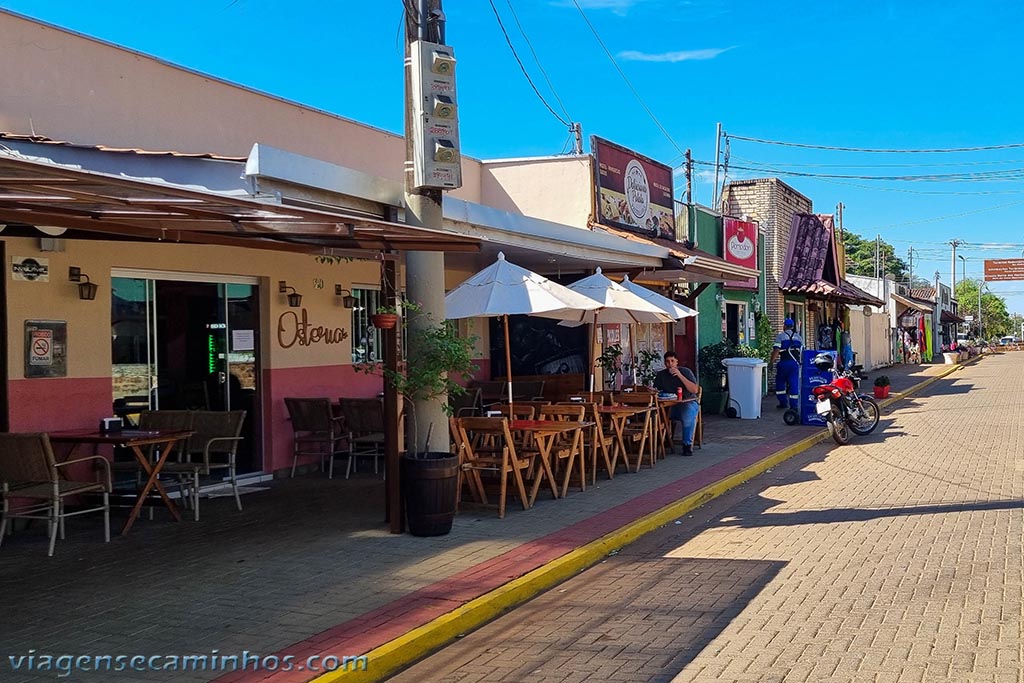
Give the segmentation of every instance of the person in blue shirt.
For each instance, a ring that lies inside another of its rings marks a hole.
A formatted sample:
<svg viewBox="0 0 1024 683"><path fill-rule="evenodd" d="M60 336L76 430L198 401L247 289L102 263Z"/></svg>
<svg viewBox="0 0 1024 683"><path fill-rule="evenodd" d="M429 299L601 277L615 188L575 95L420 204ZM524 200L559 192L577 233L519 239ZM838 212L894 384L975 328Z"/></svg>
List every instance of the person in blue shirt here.
<svg viewBox="0 0 1024 683"><path fill-rule="evenodd" d="M803 342L801 337L795 330L795 321L788 317L784 322L784 330L776 338L773 347L771 361L776 364L776 394L778 401L778 409L790 408L799 409L799 367Z"/></svg>

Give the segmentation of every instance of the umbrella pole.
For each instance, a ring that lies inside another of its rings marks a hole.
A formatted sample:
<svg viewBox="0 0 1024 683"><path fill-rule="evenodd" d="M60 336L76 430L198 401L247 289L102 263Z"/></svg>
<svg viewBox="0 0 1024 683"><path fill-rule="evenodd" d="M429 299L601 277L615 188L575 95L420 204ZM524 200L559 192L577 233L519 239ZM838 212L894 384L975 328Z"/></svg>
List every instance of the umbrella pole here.
<svg viewBox="0 0 1024 683"><path fill-rule="evenodd" d="M595 372L594 369L596 361L595 355L596 331L596 318L591 327L589 338L588 358L589 362L589 385L590 399L593 400Z"/></svg>
<svg viewBox="0 0 1024 683"><path fill-rule="evenodd" d="M508 402L511 410L512 404L512 376L510 358L509 324L508 315L503 315L504 321L505 353L507 382L508 398ZM511 418L511 411L510 413L510 420Z"/></svg>

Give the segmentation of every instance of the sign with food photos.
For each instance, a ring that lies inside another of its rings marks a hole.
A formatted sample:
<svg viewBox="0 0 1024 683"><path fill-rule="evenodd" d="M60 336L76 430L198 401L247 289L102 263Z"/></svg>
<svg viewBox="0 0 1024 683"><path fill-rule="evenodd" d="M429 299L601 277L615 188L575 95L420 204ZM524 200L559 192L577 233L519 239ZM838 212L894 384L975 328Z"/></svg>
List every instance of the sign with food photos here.
<svg viewBox="0 0 1024 683"><path fill-rule="evenodd" d="M672 171L670 167L597 137L591 137L591 147L595 160L595 185L598 223L643 235L675 241L676 237Z"/></svg>

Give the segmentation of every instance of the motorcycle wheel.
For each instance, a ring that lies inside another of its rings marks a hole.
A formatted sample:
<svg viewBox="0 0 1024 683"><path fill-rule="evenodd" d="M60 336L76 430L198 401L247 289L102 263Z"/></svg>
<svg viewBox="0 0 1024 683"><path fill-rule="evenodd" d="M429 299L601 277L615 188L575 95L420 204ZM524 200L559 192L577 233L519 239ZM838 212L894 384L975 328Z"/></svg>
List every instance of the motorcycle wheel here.
<svg viewBox="0 0 1024 683"><path fill-rule="evenodd" d="M880 411L876 401L873 398L865 397L860 397L861 406L863 411L863 416L858 418L851 415L848 420L850 429L854 433L860 435L865 435L871 433L878 425L880 417Z"/></svg>
<svg viewBox="0 0 1024 683"><path fill-rule="evenodd" d="M848 443L851 437L849 426L841 411L838 407L834 406L831 412L829 421L830 431L835 442L840 445L844 445Z"/></svg>
<svg viewBox="0 0 1024 683"><path fill-rule="evenodd" d="M800 419L799 413L795 410L790 408L786 410L783 414L783 419L785 424L789 426L793 426L799 423Z"/></svg>

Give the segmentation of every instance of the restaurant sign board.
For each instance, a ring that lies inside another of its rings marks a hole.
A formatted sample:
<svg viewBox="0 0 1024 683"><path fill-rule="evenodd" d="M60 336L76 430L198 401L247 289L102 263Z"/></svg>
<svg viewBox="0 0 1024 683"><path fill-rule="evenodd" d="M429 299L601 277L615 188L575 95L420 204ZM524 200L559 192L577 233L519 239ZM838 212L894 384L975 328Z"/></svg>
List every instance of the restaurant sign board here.
<svg viewBox="0 0 1024 683"><path fill-rule="evenodd" d="M1024 280L1024 258L1009 258L1007 259L986 259L984 262L984 278L986 282L997 281L1009 281Z"/></svg>
<svg viewBox="0 0 1024 683"><path fill-rule="evenodd" d="M753 269L757 269L757 249L758 227L756 223L726 216L723 220L723 257L727 262ZM728 288L758 290L758 278L751 278L746 280L732 281L725 281L724 286Z"/></svg>
<svg viewBox="0 0 1024 683"><path fill-rule="evenodd" d="M596 160L594 181L597 205L597 220L600 224L626 230L649 237L658 237L674 241L676 237L672 171L670 167L603 139L591 136L591 149Z"/></svg>

